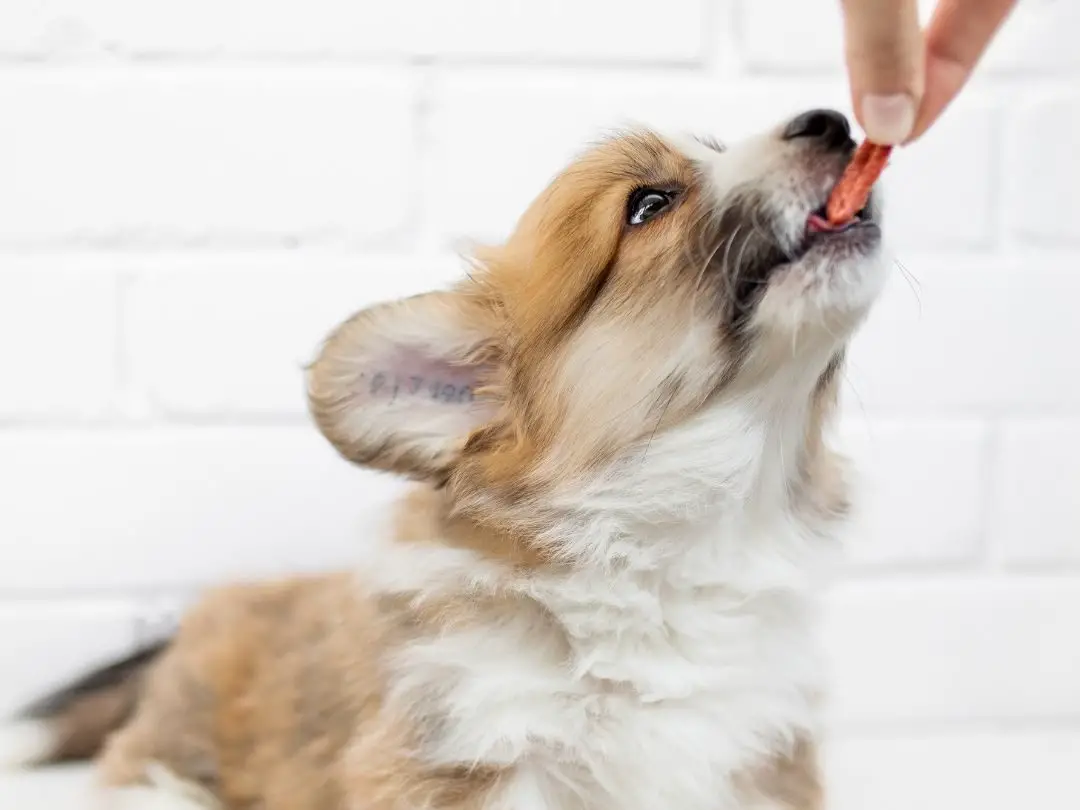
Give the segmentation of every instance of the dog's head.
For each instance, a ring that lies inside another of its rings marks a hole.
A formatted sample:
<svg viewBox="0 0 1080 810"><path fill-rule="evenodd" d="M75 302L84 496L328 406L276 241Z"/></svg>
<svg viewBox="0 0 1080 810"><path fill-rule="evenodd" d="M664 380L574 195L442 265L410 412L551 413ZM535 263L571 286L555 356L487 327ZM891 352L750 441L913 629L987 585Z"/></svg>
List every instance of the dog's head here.
<svg viewBox="0 0 1080 810"><path fill-rule="evenodd" d="M726 149L708 139L672 138L638 130L604 141L574 160L529 207L506 243L476 255L475 268L454 288L376 306L358 313L330 334L310 373L310 402L318 427L342 454L355 462L444 485L456 507L492 522L542 527L544 515L570 509L604 514L605 506L658 510L658 492L670 491L669 505L680 503L680 491L708 501L710 490L730 484L734 469L748 471L771 430L798 475L829 405L846 344L884 282L878 205L874 201L844 228L826 229L819 212L854 149L846 120L836 112L812 111Z"/></svg>

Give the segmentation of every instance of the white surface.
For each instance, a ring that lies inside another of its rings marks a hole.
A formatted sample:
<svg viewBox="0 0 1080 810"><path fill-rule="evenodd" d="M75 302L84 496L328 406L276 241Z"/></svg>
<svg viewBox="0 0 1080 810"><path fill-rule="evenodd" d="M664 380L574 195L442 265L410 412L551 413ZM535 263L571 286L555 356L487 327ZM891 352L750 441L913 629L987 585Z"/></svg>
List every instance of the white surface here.
<svg viewBox="0 0 1080 810"><path fill-rule="evenodd" d="M0 173L10 181L0 187L0 242L35 246L85 238L99 243L160 244L206 241L226 233L246 243L279 243L284 239L308 239L346 231L359 238L374 238L405 224L411 181L407 174L411 143L412 80L401 72L253 70L162 69L133 71L86 66L68 71L20 71L8 76L0 70L0 104L17 124L0 129ZM367 160L342 160L354 147L373 150Z"/></svg>
<svg viewBox="0 0 1080 810"><path fill-rule="evenodd" d="M300 369L332 322L370 301L426 289L454 275L460 238L501 236L551 173L597 132L631 121L703 129L727 140L809 106L847 106L836 4L786 0L620 0L355 3L344 0L201 0L164 6L133 0L0 1L0 593L0 711L87 664L120 652L204 582L347 563L397 485L339 462L305 422ZM848 582L833 594L825 633L836 671L832 723L842 734L830 757L835 809L1079 808L1080 732L1080 372L1074 351L1080 340L1080 150L1080 5L1073 0L1024 0L974 84L925 141L897 155L886 181L894 239L913 286L899 272L851 355L843 432L865 480ZM0 779L0 808L60 810L79 773Z"/></svg>
<svg viewBox="0 0 1080 810"><path fill-rule="evenodd" d="M92 773L87 767L75 766L41 772L21 773L6 773L0 770L0 806L8 810L98 810L93 808Z"/></svg>
<svg viewBox="0 0 1080 810"><path fill-rule="evenodd" d="M699 55L701 38L686 33L686 21L699 19L710 0L675 0L666 5L667 14L657 15L649 0L623 0L619 3L570 0L454 0L453 4L419 0L396 0L374 8L348 0L185 0L182 6L169 4L155 8L138 0L51 0L47 3L12 4L0 10L0 47L18 54L59 56L96 51L104 47L129 55L199 54L384 56L416 56L578 59L689 60ZM565 25L571 13L576 25Z"/></svg>
<svg viewBox="0 0 1080 810"><path fill-rule="evenodd" d="M1080 734L1051 731L1022 733L1006 736L994 733L969 732L937 735L922 739L872 739L835 741L825 752L829 810L941 810L1036 807L1047 810L1073 810L1080 802L1080 789L1075 778L1075 766L1080 757ZM91 774L87 768L79 766L35 773L0 774L0 808L15 810L90 810Z"/></svg>
<svg viewBox="0 0 1080 810"><path fill-rule="evenodd" d="M47 755L52 746L54 737L47 724L34 721L21 721L0 725L0 768L17 768L36 761Z"/></svg>

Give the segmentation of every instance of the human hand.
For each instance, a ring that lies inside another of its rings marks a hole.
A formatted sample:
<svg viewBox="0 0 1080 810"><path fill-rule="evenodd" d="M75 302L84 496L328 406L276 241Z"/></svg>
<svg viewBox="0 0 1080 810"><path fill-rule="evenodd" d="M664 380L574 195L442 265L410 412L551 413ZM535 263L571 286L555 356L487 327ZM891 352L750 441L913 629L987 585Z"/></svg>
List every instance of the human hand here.
<svg viewBox="0 0 1080 810"><path fill-rule="evenodd" d="M963 88L989 43L1019 0L940 0L925 32L919 28L917 0L842 0L846 57L855 116L871 141L891 145L909 143L922 136Z"/></svg>

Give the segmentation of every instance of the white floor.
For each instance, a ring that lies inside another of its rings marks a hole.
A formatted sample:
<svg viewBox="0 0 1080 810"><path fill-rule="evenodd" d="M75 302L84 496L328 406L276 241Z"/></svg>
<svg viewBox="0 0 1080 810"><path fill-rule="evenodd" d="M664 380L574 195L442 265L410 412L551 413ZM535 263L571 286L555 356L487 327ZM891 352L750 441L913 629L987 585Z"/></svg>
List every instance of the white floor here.
<svg viewBox="0 0 1080 810"><path fill-rule="evenodd" d="M835 742L827 754L829 791L828 810L1016 810L1021 807L1043 810L1077 810L1080 806L1080 780L1074 776L1080 763L1080 735L1073 732L1049 730L938 735L901 739L868 738ZM91 772L84 766L32 773L0 773L0 810L91 810ZM143 803L125 805L143 810Z"/></svg>
<svg viewBox="0 0 1080 810"><path fill-rule="evenodd" d="M91 772L87 767L71 767L33 773L7 773L0 771L0 810L82 810L89 807Z"/></svg>

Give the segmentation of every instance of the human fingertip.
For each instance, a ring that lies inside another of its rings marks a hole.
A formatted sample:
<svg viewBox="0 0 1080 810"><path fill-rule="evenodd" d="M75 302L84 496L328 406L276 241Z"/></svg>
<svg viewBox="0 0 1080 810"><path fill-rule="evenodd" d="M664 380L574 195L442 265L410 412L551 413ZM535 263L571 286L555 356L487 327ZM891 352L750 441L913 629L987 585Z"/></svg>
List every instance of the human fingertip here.
<svg viewBox="0 0 1080 810"><path fill-rule="evenodd" d="M860 106L860 121L866 133L868 140L881 145L896 145L905 142L911 134L915 123L916 109L915 102L912 96L906 93L883 95L870 93L863 96Z"/></svg>

